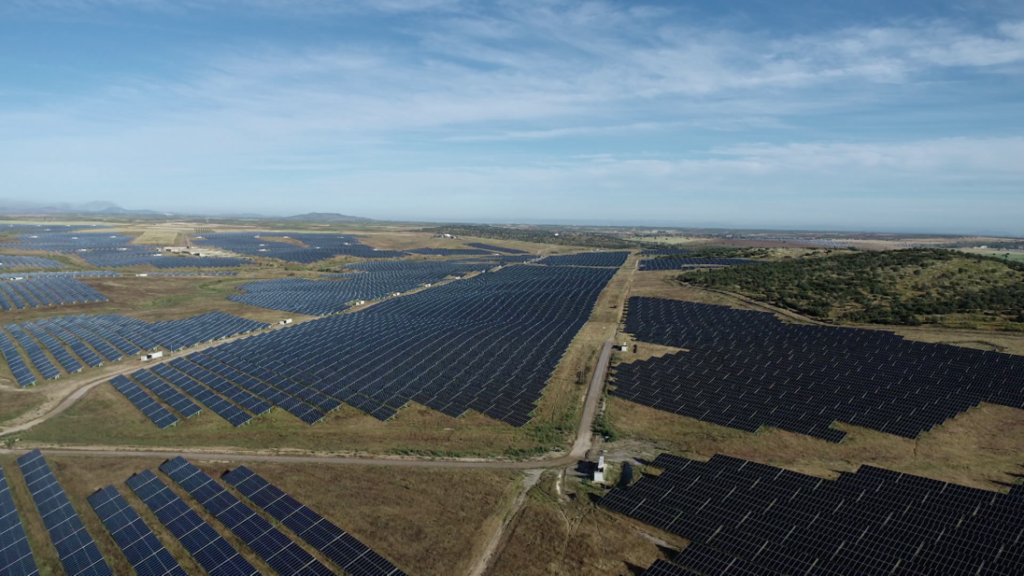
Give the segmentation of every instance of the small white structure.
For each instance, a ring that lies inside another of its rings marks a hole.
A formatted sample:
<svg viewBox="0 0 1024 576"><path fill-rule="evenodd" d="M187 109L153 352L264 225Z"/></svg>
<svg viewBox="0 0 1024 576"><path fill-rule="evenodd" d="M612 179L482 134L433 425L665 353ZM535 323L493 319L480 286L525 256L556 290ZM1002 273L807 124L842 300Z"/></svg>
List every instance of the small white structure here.
<svg viewBox="0 0 1024 576"><path fill-rule="evenodd" d="M604 456L600 456L597 467L594 472L594 483L603 483L604 481L605 467Z"/></svg>
<svg viewBox="0 0 1024 576"><path fill-rule="evenodd" d="M135 275L138 277L146 277L149 275L146 273L139 273Z"/></svg>
<svg viewBox="0 0 1024 576"><path fill-rule="evenodd" d="M625 343L625 342L621 344L620 350L623 352L627 352L629 348L628 343Z"/></svg>
<svg viewBox="0 0 1024 576"><path fill-rule="evenodd" d="M163 351L157 351L152 353L146 354L140 357L140 361L147 361L163 357Z"/></svg>
<svg viewBox="0 0 1024 576"><path fill-rule="evenodd" d="M365 304L365 301L363 300L358 300L360 301L356 301L355 304L356 306L360 306Z"/></svg>
<svg viewBox="0 0 1024 576"><path fill-rule="evenodd" d="M282 325L291 324L293 320L290 318L286 319L285 319L278 322L278 324Z"/></svg>

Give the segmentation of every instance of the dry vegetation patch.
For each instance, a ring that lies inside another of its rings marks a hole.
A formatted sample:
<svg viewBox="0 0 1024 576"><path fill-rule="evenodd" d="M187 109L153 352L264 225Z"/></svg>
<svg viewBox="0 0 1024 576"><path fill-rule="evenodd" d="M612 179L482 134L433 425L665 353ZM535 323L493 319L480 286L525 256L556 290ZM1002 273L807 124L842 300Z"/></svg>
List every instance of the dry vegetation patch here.
<svg viewBox="0 0 1024 576"><path fill-rule="evenodd" d="M849 434L843 442L836 444L798 434L766 427L754 434L665 412L612 397L608 399L606 413L611 426L623 437L644 443L647 448L641 456L652 457L662 450L703 460L719 453L829 478L841 471L852 471L864 464L995 491L1015 482L1024 469L1024 411L1007 407L983 404L912 440L841 423L835 425ZM615 450L615 443L604 447Z"/></svg>
<svg viewBox="0 0 1024 576"><path fill-rule="evenodd" d="M649 538L644 536L632 521L609 513L596 505L588 491L580 489L578 481L574 479L560 480L557 472L547 472L540 485L533 488L493 566L492 575L497 576L615 576L634 573L664 556L664 552ZM680 545L681 541L674 541L673 547Z"/></svg>

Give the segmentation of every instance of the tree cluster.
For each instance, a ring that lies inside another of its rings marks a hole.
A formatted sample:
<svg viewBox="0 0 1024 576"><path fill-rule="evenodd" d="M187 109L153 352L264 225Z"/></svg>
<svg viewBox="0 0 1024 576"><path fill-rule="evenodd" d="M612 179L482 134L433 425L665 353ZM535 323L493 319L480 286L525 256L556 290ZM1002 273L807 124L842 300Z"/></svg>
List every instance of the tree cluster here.
<svg viewBox="0 0 1024 576"><path fill-rule="evenodd" d="M865 323L911 325L941 321L944 316L959 314L978 314L992 317L1001 322L1024 322L1024 264L1005 260L939 249L872 251L839 254L821 258L811 258L694 272L679 277L682 282L712 288L739 292L818 319Z"/></svg>

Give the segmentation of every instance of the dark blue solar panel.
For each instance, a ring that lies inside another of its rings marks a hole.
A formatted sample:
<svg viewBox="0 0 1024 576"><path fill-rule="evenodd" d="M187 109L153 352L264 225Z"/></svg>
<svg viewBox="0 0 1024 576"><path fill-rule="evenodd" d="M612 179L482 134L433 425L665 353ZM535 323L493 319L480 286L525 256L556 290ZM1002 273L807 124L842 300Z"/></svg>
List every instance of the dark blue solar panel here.
<svg viewBox="0 0 1024 576"><path fill-rule="evenodd" d="M174 559L137 513L113 486L109 486L91 495L88 500L98 516L139 576L186 576L186 572Z"/></svg>
<svg viewBox="0 0 1024 576"><path fill-rule="evenodd" d="M184 417L189 418L201 413L202 409L183 394L169 385L163 380L146 370L140 370L133 373L132 377L144 387L148 389L172 408Z"/></svg>
<svg viewBox="0 0 1024 576"><path fill-rule="evenodd" d="M153 367L152 372L158 375L179 388L197 401L235 426L240 426L250 421L252 416L184 374L166 365L158 365Z"/></svg>
<svg viewBox="0 0 1024 576"><path fill-rule="evenodd" d="M126 483L210 576L255 576L260 573L208 524L151 471L147 470L129 478Z"/></svg>
<svg viewBox="0 0 1024 576"><path fill-rule="evenodd" d="M33 576L39 573L34 560L28 540L9 489L3 469L0 467L0 574L12 576Z"/></svg>
<svg viewBox="0 0 1024 576"><path fill-rule="evenodd" d="M179 420L176 416L158 403L139 386L123 375L117 375L109 382L159 428L163 429L176 424Z"/></svg>
<svg viewBox="0 0 1024 576"><path fill-rule="evenodd" d="M301 575L327 575L333 572L229 492L209 476L180 456L161 465L160 469L188 492L282 576Z"/></svg>
<svg viewBox="0 0 1024 576"><path fill-rule="evenodd" d="M247 468L242 466L223 476L224 481L234 486L247 498L290 529L352 576L402 576L406 574L365 545Z"/></svg>
<svg viewBox="0 0 1024 576"><path fill-rule="evenodd" d="M18 464L37 508L49 533L65 571L69 576L86 575L113 575L91 536L88 532L41 454L37 449L18 458Z"/></svg>

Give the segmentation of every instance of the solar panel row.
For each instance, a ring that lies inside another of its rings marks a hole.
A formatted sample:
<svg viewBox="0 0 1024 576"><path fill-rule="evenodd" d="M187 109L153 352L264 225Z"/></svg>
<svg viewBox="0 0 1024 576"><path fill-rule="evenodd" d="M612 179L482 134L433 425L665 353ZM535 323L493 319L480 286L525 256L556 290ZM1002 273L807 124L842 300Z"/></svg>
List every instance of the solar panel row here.
<svg viewBox="0 0 1024 576"><path fill-rule="evenodd" d="M166 428L175 424L179 421L177 417L150 397L139 385L122 375L118 375L111 379L111 384L156 425L160 429Z"/></svg>
<svg viewBox="0 0 1024 576"><path fill-rule="evenodd" d="M139 497L161 522L210 576L258 576L259 572L160 479L152 471L146 470L129 478L126 483Z"/></svg>
<svg viewBox="0 0 1024 576"><path fill-rule="evenodd" d="M30 363L47 380L59 377L61 373L43 350L44 347L67 373L79 372L84 364L93 367L161 346L173 351L210 341L239 335L266 328L270 325L218 312L213 312L185 319L153 323L115 315L97 316L68 316L4 326L7 332L0 331L0 351L21 386L32 385L36 380L28 367ZM28 357L27 365L6 334L13 336Z"/></svg>
<svg viewBox="0 0 1024 576"><path fill-rule="evenodd" d="M138 514L113 486L107 486L88 497L88 501L138 576L186 576L187 572L175 560Z"/></svg>
<svg viewBox="0 0 1024 576"><path fill-rule="evenodd" d="M20 256L0 255L0 268L62 268L67 267L62 263L49 259L27 256Z"/></svg>
<svg viewBox="0 0 1024 576"><path fill-rule="evenodd" d="M179 456L161 465L160 469L192 496L208 511L251 548L262 559L282 576L303 575L332 575L332 571L219 484L212 478L184 459Z"/></svg>
<svg viewBox="0 0 1024 576"><path fill-rule="evenodd" d="M612 395L666 411L752 432L766 425L837 442L846 434L831 427L836 420L911 439L984 401L1024 409L1024 359L1011 355L944 345L913 342L888 332L833 327L785 324L769 313L735 310L727 307L648 298L630 298L625 330L643 341L690 350L615 367Z"/></svg>
<svg viewBox="0 0 1024 576"><path fill-rule="evenodd" d="M274 258L294 262L307 264L339 256L349 256L363 258L396 258L404 256L402 252L387 250L378 250L364 244L355 236L311 233L291 233L287 235L278 233L256 232L210 234L192 238L195 245L209 245L240 254Z"/></svg>
<svg viewBox="0 0 1024 576"><path fill-rule="evenodd" d="M466 243L466 246L476 248L490 252L499 252L507 254L528 254L528 252L521 250L505 247L482 243Z"/></svg>
<svg viewBox="0 0 1024 576"><path fill-rule="evenodd" d="M165 364L153 366L151 373L159 376L175 386L207 408L220 416L236 427L247 423L251 420L252 415L239 408L226 399L218 395L195 380Z"/></svg>
<svg viewBox="0 0 1024 576"><path fill-rule="evenodd" d="M689 539L694 542L674 558L672 563L700 574L993 574L1024 574L1024 489L1015 485L1006 495L867 466L831 481L718 454L706 463L662 454L651 464L664 470L658 477L645 477L629 488L614 489L600 505Z"/></svg>
<svg viewBox="0 0 1024 576"><path fill-rule="evenodd" d="M91 287L73 277L27 277L20 280L13 279L0 281L0 309L6 311L51 306L58 306L96 302L104 302L108 299Z"/></svg>
<svg viewBox="0 0 1024 576"><path fill-rule="evenodd" d="M7 280L16 280L30 278L74 278L87 277L91 278L98 277L121 277L122 275L118 273L110 271L67 271L63 272L38 272L6 273L0 274L0 279Z"/></svg>
<svg viewBox="0 0 1024 576"><path fill-rule="evenodd" d="M11 576L34 576L39 573L26 535L9 488L4 471L0 466L0 574Z"/></svg>
<svg viewBox="0 0 1024 576"><path fill-rule="evenodd" d="M352 576L405 576L403 572L358 540L247 468L242 466L224 476L223 480L234 487L250 501L280 522Z"/></svg>
<svg viewBox="0 0 1024 576"><path fill-rule="evenodd" d="M24 362L20 353L6 333L0 331L0 353L11 371L20 387L25 387L30 386L36 383L36 377Z"/></svg>
<svg viewBox="0 0 1024 576"><path fill-rule="evenodd" d="M18 242L0 244L5 247L74 254L96 267L118 267L140 265L150 265L159 268L190 268L235 267L252 262L238 258L224 257L166 256L158 247L131 245L132 238L118 233L82 233L62 231L54 232L33 231L17 235ZM12 257L0 257L0 266L4 266L2 258Z"/></svg>
<svg viewBox="0 0 1024 576"><path fill-rule="evenodd" d="M479 263L467 263L462 261L444 262L417 262L381 261L348 266L353 272L328 275L332 280L312 280L297 278L287 278L251 282L238 287L246 293L229 296L230 300L264 308L317 316L324 316L341 312L349 308L352 302L376 300L441 281L448 277L463 276L471 272L485 271L495 266L493 262Z"/></svg>
<svg viewBox="0 0 1024 576"><path fill-rule="evenodd" d="M113 575L97 546L39 451L34 450L20 457L17 461L36 507L50 536L65 572L69 576Z"/></svg>
<svg viewBox="0 0 1024 576"><path fill-rule="evenodd" d="M621 251L619 252L595 252L565 255L555 256L547 256L536 263L549 266L578 266L601 267L621 267L630 255L629 251Z"/></svg>

